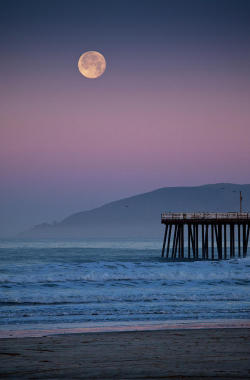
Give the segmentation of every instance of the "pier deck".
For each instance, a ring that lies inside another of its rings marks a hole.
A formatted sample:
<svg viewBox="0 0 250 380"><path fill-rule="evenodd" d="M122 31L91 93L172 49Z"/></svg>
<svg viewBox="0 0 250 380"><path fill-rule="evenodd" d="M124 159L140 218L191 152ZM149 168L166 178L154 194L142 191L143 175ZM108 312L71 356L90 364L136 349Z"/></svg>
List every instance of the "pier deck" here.
<svg viewBox="0 0 250 380"><path fill-rule="evenodd" d="M230 212L226 213L163 213L161 216L161 223L165 225L165 230L162 251L162 257L172 260L182 260L186 259L193 260L216 260L227 259L236 257L246 257L249 237L250 225L250 213L242 212ZM187 253L184 249L185 240L187 241Z"/></svg>

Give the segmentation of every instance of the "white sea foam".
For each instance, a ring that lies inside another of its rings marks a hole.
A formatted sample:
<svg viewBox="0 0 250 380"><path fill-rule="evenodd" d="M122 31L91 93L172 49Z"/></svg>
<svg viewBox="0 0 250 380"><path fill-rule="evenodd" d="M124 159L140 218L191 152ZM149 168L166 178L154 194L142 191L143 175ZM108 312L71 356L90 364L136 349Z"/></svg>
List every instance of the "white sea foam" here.
<svg viewBox="0 0 250 380"><path fill-rule="evenodd" d="M0 249L25 249L29 250L48 249L74 249L83 248L120 249L134 249L139 250L160 249L162 244L159 240L145 240L141 241L137 240L130 240L126 239L117 241L111 240L95 240L87 239L84 241L26 241L6 241L0 240Z"/></svg>
<svg viewBox="0 0 250 380"><path fill-rule="evenodd" d="M237 260L215 262L195 262L187 263L145 262L147 263L139 262L134 263L128 262L94 262L75 265L59 264L37 265L35 269L33 265L24 265L11 270L11 268L5 273L0 274L0 283L12 283L19 284L76 281L100 282L111 281L163 281L197 281L209 281L213 282L224 281L235 281L239 280L246 281L250 281L249 259Z"/></svg>
<svg viewBox="0 0 250 380"><path fill-rule="evenodd" d="M125 248L105 247L99 248L62 246L54 241L52 248L50 244L34 248L34 242L28 248L27 243L0 249L0 257L2 265L0 271L0 326L51 323L77 323L90 321L153 320L165 319L246 318L250 316L250 299L249 295L250 273L250 258L210 262L167 262L160 259L160 250L152 249L155 243L151 243L151 248L142 249L144 242L138 242L131 248L134 243Z"/></svg>

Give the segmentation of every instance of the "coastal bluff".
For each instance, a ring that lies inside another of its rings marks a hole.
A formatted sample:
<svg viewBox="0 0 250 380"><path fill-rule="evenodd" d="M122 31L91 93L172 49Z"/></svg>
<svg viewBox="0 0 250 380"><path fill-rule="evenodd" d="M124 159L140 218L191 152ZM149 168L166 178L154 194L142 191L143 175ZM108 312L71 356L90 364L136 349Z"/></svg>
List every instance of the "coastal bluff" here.
<svg viewBox="0 0 250 380"><path fill-rule="evenodd" d="M250 184L243 185L224 183L206 185L189 187L165 187L149 192L133 196L115 201L94 209L75 213L69 216L60 222L52 224L44 222L20 234L19 237L26 238L55 238L59 239L100 238L162 238L163 232L163 228L160 222L161 213L166 212L234 212L239 211L240 205L240 191L242 192L243 198L243 211L250 212Z"/></svg>

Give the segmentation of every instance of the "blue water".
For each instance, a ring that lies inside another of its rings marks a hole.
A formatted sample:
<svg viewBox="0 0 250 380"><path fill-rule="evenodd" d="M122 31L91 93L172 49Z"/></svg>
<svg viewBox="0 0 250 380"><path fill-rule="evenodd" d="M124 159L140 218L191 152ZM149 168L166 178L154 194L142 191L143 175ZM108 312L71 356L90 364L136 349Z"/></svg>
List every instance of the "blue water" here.
<svg viewBox="0 0 250 380"><path fill-rule="evenodd" d="M208 262L166 262L160 258L161 241L88 241L82 242L34 242L0 241L0 329L26 329L31 326L74 325L92 322L128 322L181 320L250 319L250 258Z"/></svg>

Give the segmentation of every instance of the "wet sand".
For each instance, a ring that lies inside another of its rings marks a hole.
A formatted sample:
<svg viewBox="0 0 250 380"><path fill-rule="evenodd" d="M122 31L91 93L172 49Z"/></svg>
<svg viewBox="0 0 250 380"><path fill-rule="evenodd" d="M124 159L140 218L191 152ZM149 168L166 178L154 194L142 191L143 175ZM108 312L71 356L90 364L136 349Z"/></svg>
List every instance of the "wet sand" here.
<svg viewBox="0 0 250 380"><path fill-rule="evenodd" d="M77 334L55 335L40 337L10 338L0 340L0 377L4 379L175 379L179 380L192 379L221 379L232 379L245 380L250 377L250 328L215 328L210 329L163 330L155 331L81 333Z"/></svg>

